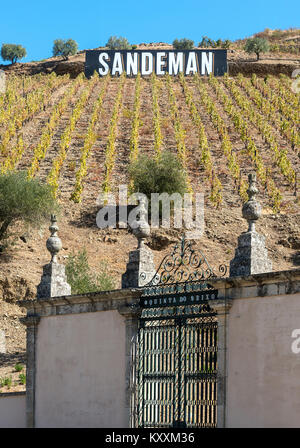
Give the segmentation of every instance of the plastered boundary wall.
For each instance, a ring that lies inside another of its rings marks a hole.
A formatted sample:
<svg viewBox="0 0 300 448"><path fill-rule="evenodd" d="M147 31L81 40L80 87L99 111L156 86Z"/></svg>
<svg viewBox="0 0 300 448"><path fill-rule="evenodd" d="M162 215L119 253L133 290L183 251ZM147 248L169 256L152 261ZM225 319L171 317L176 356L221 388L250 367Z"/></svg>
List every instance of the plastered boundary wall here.
<svg viewBox="0 0 300 448"><path fill-rule="evenodd" d="M27 378L26 411L27 427L130 427L130 401L132 386L131 350L138 323L140 289L121 290L22 302L29 312L24 320L27 325ZM211 303L218 313L218 427L294 426L300 420L300 394L295 392L300 390L299 356L291 352L291 330L300 327L300 269L225 279L217 279L209 281L218 291L218 300ZM281 334L287 334L285 343L281 344ZM274 346L270 351L266 347L270 344Z"/></svg>
<svg viewBox="0 0 300 448"><path fill-rule="evenodd" d="M27 378L26 411L27 427L64 427L68 428L79 427L128 427L130 423L130 380L132 325L136 334L138 318L135 317L138 300L134 297L141 292L120 290L95 294L91 293L80 296L71 296L42 299L25 303L28 309L27 316L24 321L27 325Z"/></svg>
<svg viewBox="0 0 300 448"><path fill-rule="evenodd" d="M10 393L0 393L0 428L26 428L26 392L12 392Z"/></svg>

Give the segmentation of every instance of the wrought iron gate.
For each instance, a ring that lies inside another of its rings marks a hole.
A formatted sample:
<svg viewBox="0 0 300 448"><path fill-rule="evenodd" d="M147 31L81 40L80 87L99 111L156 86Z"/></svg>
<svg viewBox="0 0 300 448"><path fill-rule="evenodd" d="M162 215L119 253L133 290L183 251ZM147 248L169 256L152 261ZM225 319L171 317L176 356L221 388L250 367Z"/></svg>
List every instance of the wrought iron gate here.
<svg viewBox="0 0 300 448"><path fill-rule="evenodd" d="M193 307L194 314L190 312L184 315L168 316L164 315L167 310L160 314L158 308L151 317L148 312L141 318L137 349L137 416L136 426L143 427L214 427L216 423L216 414L217 336L217 327L216 314L210 310L208 306ZM175 310L180 313L188 311L181 307Z"/></svg>
<svg viewBox="0 0 300 448"><path fill-rule="evenodd" d="M217 422L217 316L210 304L219 294L207 282L208 270L202 272L201 278L193 277L192 281L167 284L169 279L174 281L174 266L182 279L182 273L190 264L191 256L195 254L190 245L186 247L184 239L179 249L181 254L176 258L177 245L171 259L176 263L164 264L163 275L156 274L156 281L148 284L143 293L141 301L142 311L135 352L135 366L136 376L134 396L134 427L215 427ZM203 254L199 266L206 262Z"/></svg>

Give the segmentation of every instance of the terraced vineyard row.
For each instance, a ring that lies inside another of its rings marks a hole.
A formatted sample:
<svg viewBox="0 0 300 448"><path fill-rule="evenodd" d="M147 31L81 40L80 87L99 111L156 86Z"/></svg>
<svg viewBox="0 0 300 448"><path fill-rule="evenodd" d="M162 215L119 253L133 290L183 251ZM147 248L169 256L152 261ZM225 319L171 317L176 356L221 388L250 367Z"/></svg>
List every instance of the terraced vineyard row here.
<svg viewBox="0 0 300 448"><path fill-rule="evenodd" d="M99 193L113 191L119 183L128 182L128 164L143 152L157 157L163 149L168 149L177 154L188 177L191 192L205 191L207 206L220 207L224 204L241 203L247 200L247 177L249 172L255 170L258 176L261 201L275 212L283 210L298 211L300 206L297 179L300 167L299 98L290 88L291 81L284 77L261 79L254 76L249 79L240 75L236 78L169 77L130 78L99 78L95 76L88 80L81 76L71 81L68 76L59 77L53 74L9 79L6 94L0 96L0 168L2 173L14 169L27 171L29 177L38 176L52 186L54 194L64 201L71 200L85 205L95 203Z"/></svg>

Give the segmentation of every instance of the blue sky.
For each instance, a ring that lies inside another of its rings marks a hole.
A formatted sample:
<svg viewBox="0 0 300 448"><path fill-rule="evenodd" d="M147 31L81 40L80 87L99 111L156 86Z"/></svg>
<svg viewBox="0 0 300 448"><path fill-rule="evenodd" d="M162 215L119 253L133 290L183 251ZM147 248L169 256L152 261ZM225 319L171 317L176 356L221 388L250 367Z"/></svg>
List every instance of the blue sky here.
<svg viewBox="0 0 300 448"><path fill-rule="evenodd" d="M1 3L0 36L0 46L4 43L14 43L23 45L27 51L27 56L22 62L45 59L52 56L53 41L58 38L66 39L71 38L77 41L80 50L87 49L105 45L110 35L125 36L131 44L155 42L165 42L172 43L175 38L189 38L198 44L203 34L215 39L221 38L233 40L249 36L266 28L277 29L285 29L291 27L299 27L300 11L300 2L295 0L222 0L192 0L188 1L164 0L133 1L123 0L89 0L85 1L57 0L46 1L36 0L15 0L12 4L6 1Z"/></svg>

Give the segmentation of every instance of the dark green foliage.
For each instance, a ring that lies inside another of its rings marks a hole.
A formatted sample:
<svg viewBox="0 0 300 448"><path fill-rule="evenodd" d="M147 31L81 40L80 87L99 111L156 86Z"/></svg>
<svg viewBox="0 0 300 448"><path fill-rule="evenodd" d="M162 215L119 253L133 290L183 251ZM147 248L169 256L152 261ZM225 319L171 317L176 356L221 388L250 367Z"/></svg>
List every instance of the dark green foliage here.
<svg viewBox="0 0 300 448"><path fill-rule="evenodd" d="M187 190L187 181L186 174L178 158L172 153L164 150L158 158L151 158L145 155L141 154L138 157L129 167L129 172L130 176L133 181L133 188L134 192L140 192L146 195L149 201L151 198L151 193L161 193L165 192L171 195L173 193L180 193L182 196Z"/></svg>
<svg viewBox="0 0 300 448"><path fill-rule="evenodd" d="M31 225L38 226L47 219L49 220L51 213L56 213L59 209L56 201L53 197L51 186L42 183L36 179L27 179L27 172L9 172L0 176L0 242L8 238L8 229L10 225L16 222L22 222Z"/></svg>
<svg viewBox="0 0 300 448"><path fill-rule="evenodd" d="M15 365L15 371L17 372L21 372L23 369L23 365L18 363L18 364Z"/></svg>
<svg viewBox="0 0 300 448"><path fill-rule="evenodd" d="M25 385L26 383L26 375L24 374L20 374L19 376L19 380L22 385Z"/></svg>
<svg viewBox="0 0 300 448"><path fill-rule="evenodd" d="M231 45L232 41L231 43L231 40L227 39L223 41L221 45L223 49L229 49Z"/></svg>
<svg viewBox="0 0 300 448"><path fill-rule="evenodd" d="M93 273L88 263L87 253L85 249L83 249L76 254L72 253L69 257L66 266L66 270L67 280L71 287L72 294L79 294L98 291L111 290L115 288L115 283L113 278L108 274L106 264L101 264L99 273Z"/></svg>
<svg viewBox="0 0 300 448"><path fill-rule="evenodd" d="M1 48L1 56L3 60L11 61L12 64L16 63L17 60L25 57L27 53L26 54L26 49L20 45L12 44L3 44Z"/></svg>
<svg viewBox="0 0 300 448"><path fill-rule="evenodd" d="M111 50L129 50L133 48L125 37L121 37L111 36L106 44L106 48L107 47Z"/></svg>
<svg viewBox="0 0 300 448"><path fill-rule="evenodd" d="M181 40L176 39L173 41L173 45L174 49L179 50L190 50L194 48L194 41L186 38L179 39Z"/></svg>
<svg viewBox="0 0 300 448"><path fill-rule="evenodd" d="M9 390L12 384L12 378L11 376L9 377L0 378L0 387L2 387L7 386Z"/></svg>
<svg viewBox="0 0 300 448"><path fill-rule="evenodd" d="M72 39L65 40L61 39L55 39L53 45L53 56L63 56L63 57L66 61L70 55L72 55L76 54L78 50L78 46L77 42Z"/></svg>
<svg viewBox="0 0 300 448"><path fill-rule="evenodd" d="M216 47L216 43L215 41L211 39L206 36L203 36L201 42L199 42L198 46L201 48L214 48Z"/></svg>
<svg viewBox="0 0 300 448"><path fill-rule="evenodd" d="M255 53L257 57L257 60L259 60L261 52L262 53L267 52L270 50L270 46L268 40L259 37L255 37L255 38L247 40L244 49L247 53Z"/></svg>
<svg viewBox="0 0 300 448"><path fill-rule="evenodd" d="M217 39L216 41L207 37L208 36L203 36L201 42L199 42L198 46L201 48L216 48L229 49L232 42L228 39L222 41L222 39Z"/></svg>

